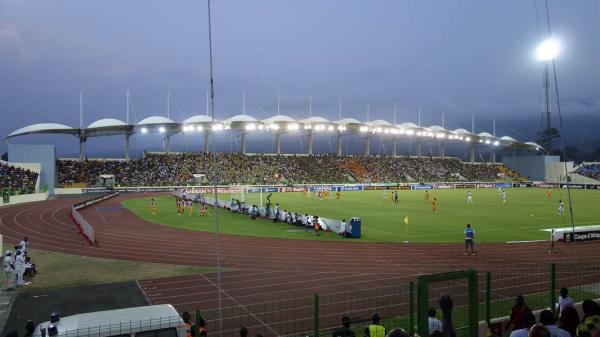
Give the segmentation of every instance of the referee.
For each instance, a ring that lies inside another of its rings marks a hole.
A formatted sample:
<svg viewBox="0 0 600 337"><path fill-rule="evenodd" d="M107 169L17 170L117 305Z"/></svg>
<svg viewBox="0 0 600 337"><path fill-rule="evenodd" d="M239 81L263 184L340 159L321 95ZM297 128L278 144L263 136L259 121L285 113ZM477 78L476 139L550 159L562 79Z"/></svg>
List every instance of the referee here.
<svg viewBox="0 0 600 337"><path fill-rule="evenodd" d="M475 255L474 250L474 230L469 223L467 226L464 231L465 237L465 255L469 255L469 249L470 251L470 255Z"/></svg>

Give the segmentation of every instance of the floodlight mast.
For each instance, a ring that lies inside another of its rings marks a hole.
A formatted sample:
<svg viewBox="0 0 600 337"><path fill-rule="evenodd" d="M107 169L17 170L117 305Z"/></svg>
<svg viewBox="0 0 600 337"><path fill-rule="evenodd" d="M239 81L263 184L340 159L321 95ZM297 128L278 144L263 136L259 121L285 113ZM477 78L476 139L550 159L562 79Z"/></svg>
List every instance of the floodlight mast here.
<svg viewBox="0 0 600 337"><path fill-rule="evenodd" d="M218 317L219 323L219 336L223 336L223 323L222 306L221 283L221 258L220 235L220 231L218 203L217 176L215 173L216 169L213 163L212 171L213 179L214 195L216 206L215 214L216 232L216 258L217 280ZM208 30L209 54L210 84L210 112L213 126L215 125L214 104L214 89L213 66L212 39L211 14L211 1L207 0ZM216 148L216 140L213 134L213 148Z"/></svg>
<svg viewBox="0 0 600 337"><path fill-rule="evenodd" d="M546 123L546 130L542 132L542 139L544 142L543 146L547 149L548 153L552 153L552 132L551 109L550 84L549 62L553 62L554 58L558 55L559 49L557 42L551 39L547 39L538 46L536 53L537 59L543 62L543 79L545 103Z"/></svg>

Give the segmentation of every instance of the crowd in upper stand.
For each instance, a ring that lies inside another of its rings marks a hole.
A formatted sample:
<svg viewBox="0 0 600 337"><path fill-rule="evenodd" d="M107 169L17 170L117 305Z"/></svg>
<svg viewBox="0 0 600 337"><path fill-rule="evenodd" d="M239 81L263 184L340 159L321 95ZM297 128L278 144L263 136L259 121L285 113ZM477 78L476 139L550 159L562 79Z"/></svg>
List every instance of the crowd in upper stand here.
<svg viewBox="0 0 600 337"><path fill-rule="evenodd" d="M38 175L39 174L30 170L8 165L0 162L0 190L7 188L13 192L24 193L32 193L35 189Z"/></svg>
<svg viewBox="0 0 600 337"><path fill-rule="evenodd" d="M142 158L127 161L111 160L91 160L82 162L69 160L58 160L59 184L82 183L92 186L97 184L98 177L102 174L114 174L117 186L128 186L187 185L194 182L194 174L204 174L211 183L215 173L218 184L269 184L288 183L299 184L310 183L399 182L412 181L416 182L449 181L494 181L499 173L499 166L493 165L467 164L455 159L378 156L345 156L323 155L306 156L246 155L231 153L176 153L174 154L147 154Z"/></svg>
<svg viewBox="0 0 600 337"><path fill-rule="evenodd" d="M593 179L600 180L600 164L586 164L584 165L583 165L577 169L576 173Z"/></svg>

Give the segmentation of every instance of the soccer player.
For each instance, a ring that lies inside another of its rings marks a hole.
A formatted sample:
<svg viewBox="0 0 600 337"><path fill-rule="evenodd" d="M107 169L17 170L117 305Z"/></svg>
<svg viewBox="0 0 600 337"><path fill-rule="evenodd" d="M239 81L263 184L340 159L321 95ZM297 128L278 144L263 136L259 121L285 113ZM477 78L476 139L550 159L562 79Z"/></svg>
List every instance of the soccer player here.
<svg viewBox="0 0 600 337"><path fill-rule="evenodd" d="M547 198L552 198L552 189L550 188L548 188L546 192Z"/></svg>
<svg viewBox="0 0 600 337"><path fill-rule="evenodd" d="M427 190L425 190L425 201L428 201L430 196L429 191Z"/></svg>
<svg viewBox="0 0 600 337"><path fill-rule="evenodd" d="M152 198L150 202L150 208L151 214L156 214L156 203L154 198Z"/></svg>
<svg viewBox="0 0 600 337"><path fill-rule="evenodd" d="M341 200L341 192L338 190L336 193L336 200Z"/></svg>
<svg viewBox="0 0 600 337"><path fill-rule="evenodd" d="M432 211L434 214L437 210L437 198L434 198L432 204Z"/></svg>
<svg viewBox="0 0 600 337"><path fill-rule="evenodd" d="M398 191L395 191L394 194L394 203L397 203L395 204L399 203Z"/></svg>
<svg viewBox="0 0 600 337"><path fill-rule="evenodd" d="M187 203L188 211L188 215L191 216L193 215L193 202L192 200L188 200Z"/></svg>
<svg viewBox="0 0 600 337"><path fill-rule="evenodd" d="M387 196L387 186L383 191L383 198L385 199Z"/></svg>
<svg viewBox="0 0 600 337"><path fill-rule="evenodd" d="M558 214L559 216L563 216L564 214L564 204L561 199L560 201L559 199L559 203Z"/></svg>
<svg viewBox="0 0 600 337"><path fill-rule="evenodd" d="M469 223L467 226L464 231L465 237L465 255L469 255L469 248L470 250L470 255L475 255L474 250L474 230Z"/></svg>
<svg viewBox="0 0 600 337"><path fill-rule="evenodd" d="M503 205L504 204L505 204L507 200L507 193L506 191L502 191L501 196Z"/></svg>
<svg viewBox="0 0 600 337"><path fill-rule="evenodd" d="M470 191L468 191L467 196L467 204L473 204L472 196L472 192Z"/></svg>
<svg viewBox="0 0 600 337"><path fill-rule="evenodd" d="M313 218L313 225L314 231L317 236L320 236L320 232L321 228L318 220L318 216L315 215Z"/></svg>

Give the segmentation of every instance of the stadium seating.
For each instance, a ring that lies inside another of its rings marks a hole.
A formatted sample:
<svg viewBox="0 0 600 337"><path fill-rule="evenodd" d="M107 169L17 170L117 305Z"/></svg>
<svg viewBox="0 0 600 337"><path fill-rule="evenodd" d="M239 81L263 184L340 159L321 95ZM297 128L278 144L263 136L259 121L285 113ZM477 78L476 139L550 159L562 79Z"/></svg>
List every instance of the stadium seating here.
<svg viewBox="0 0 600 337"><path fill-rule="evenodd" d="M38 174L30 170L12 166L4 163L0 163L0 190L7 188L11 190L11 192L17 192L21 194L29 193L33 193L35 190Z"/></svg>
<svg viewBox="0 0 600 337"><path fill-rule="evenodd" d="M173 154L145 154L143 158L126 161L112 160L95 160L83 161L61 160L57 163L59 174L59 184L64 185L79 183L96 186L98 177L102 174L114 174L117 186L152 186L187 185L194 182L193 174L203 173L211 180L215 171L218 184L225 184L340 183L366 182L379 183L383 182L432 181L494 181L499 173L499 166L489 165L467 164L455 159L378 156L342 156L324 155L308 156L244 155L232 153L207 154L203 153L177 153Z"/></svg>
<svg viewBox="0 0 600 337"><path fill-rule="evenodd" d="M600 180L600 164L595 163L597 164L586 164L581 166L577 169L576 173L593 179Z"/></svg>

